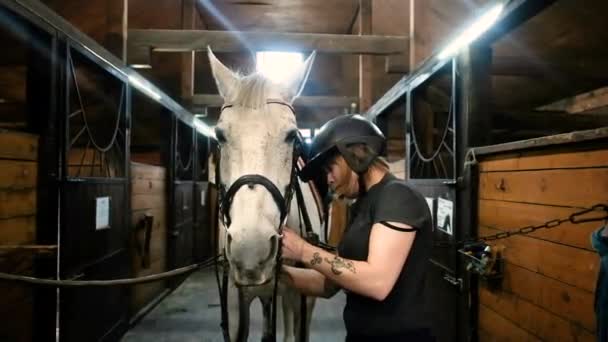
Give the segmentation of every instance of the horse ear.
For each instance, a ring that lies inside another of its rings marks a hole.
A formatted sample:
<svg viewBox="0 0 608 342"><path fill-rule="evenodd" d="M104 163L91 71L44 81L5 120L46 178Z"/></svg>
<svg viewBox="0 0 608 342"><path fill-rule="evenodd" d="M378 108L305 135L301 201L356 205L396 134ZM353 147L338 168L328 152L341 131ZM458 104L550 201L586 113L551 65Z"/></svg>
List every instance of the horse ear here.
<svg viewBox="0 0 608 342"><path fill-rule="evenodd" d="M291 103L297 97L298 97L303 89L310 72L313 63L316 55L316 51L313 51L309 57L301 64L287 80L285 83L286 87L283 93L283 96L286 101Z"/></svg>
<svg viewBox="0 0 608 342"><path fill-rule="evenodd" d="M208 56L210 63L212 71L218 90L221 96L227 101L235 88L237 84L238 79L237 75L219 61L216 57L212 51L210 47L208 47Z"/></svg>

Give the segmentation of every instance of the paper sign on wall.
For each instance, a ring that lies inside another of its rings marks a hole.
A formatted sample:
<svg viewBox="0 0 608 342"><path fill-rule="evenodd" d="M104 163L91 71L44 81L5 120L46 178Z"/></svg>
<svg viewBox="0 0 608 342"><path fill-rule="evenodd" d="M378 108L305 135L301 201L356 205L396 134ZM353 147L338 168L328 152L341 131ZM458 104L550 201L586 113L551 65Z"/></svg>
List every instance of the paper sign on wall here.
<svg viewBox="0 0 608 342"><path fill-rule="evenodd" d="M110 228L110 197L97 197L96 200L96 222L95 229L97 230L106 229Z"/></svg>
<svg viewBox="0 0 608 342"><path fill-rule="evenodd" d="M453 202L442 198L438 198L437 209L437 216L436 225L438 229L452 236L453 232L452 228L453 226Z"/></svg>

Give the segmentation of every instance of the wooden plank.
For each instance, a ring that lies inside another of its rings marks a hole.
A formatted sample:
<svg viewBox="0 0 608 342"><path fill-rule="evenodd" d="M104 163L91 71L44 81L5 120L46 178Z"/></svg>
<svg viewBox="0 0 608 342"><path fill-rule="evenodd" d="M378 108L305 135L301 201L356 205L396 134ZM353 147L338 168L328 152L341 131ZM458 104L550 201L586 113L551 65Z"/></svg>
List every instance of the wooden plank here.
<svg viewBox="0 0 608 342"><path fill-rule="evenodd" d="M38 157L38 141L39 137L35 135L17 132L0 130L0 159L13 159L22 160L37 161Z"/></svg>
<svg viewBox="0 0 608 342"><path fill-rule="evenodd" d="M589 92L583 93L570 98L563 99L544 106L539 107L538 110L545 111L562 111L573 114L588 111L608 106L608 87L603 87ZM597 68L592 71L597 72ZM581 118L578 115L577 118Z"/></svg>
<svg viewBox="0 0 608 342"><path fill-rule="evenodd" d="M595 340L593 333L585 330L575 322L568 321L549 312L533 304L514 295L504 292L492 292L484 287L480 287L479 294L480 304L491 309L512 322L519 327L544 340L553 341L563 340L580 341L587 341L591 342Z"/></svg>
<svg viewBox="0 0 608 342"><path fill-rule="evenodd" d="M166 204L166 200L164 196L160 196L156 194L134 194L131 200L132 210L136 210L158 208L165 208Z"/></svg>
<svg viewBox="0 0 608 342"><path fill-rule="evenodd" d="M330 108L339 108L346 107L350 108L352 103L356 103L360 100L356 97L340 96L300 96L295 99L293 105L296 107L307 107ZM220 95L208 94L196 94L190 98L185 100L189 102L194 106L220 107L224 104L224 100Z"/></svg>
<svg viewBox="0 0 608 342"><path fill-rule="evenodd" d="M6 190L0 191L0 219L5 219L14 217L35 215L37 207L36 204L36 189L21 189L19 190Z"/></svg>
<svg viewBox="0 0 608 342"><path fill-rule="evenodd" d="M571 285L569 285L519 266L507 262L505 263L504 276L502 283L501 290L514 294L559 316L579 324L589 331L594 332L596 328L595 314L594 309L594 294Z"/></svg>
<svg viewBox="0 0 608 342"><path fill-rule="evenodd" d="M496 111L492 113L492 117L495 127L499 127L509 129L544 130L551 129L560 132L570 132L570 131L591 129L608 126L608 115L596 114L574 115L559 111L550 112L548 111L532 111L510 112Z"/></svg>
<svg viewBox="0 0 608 342"><path fill-rule="evenodd" d="M151 283L139 285L133 287L133 294L132 298L131 305L135 312L139 311L142 308L149 303L152 299L163 291L165 287L165 281L160 281ZM162 272L166 270L164 260L159 260L159 261L152 263L150 268L136 272L136 276L143 276Z"/></svg>
<svg viewBox="0 0 608 342"><path fill-rule="evenodd" d="M160 152L141 152L133 153L132 151L131 156L131 161L143 164L151 165L156 166L160 166L162 165L161 154Z"/></svg>
<svg viewBox="0 0 608 342"><path fill-rule="evenodd" d="M105 27L107 31L105 32L104 47L121 60L121 61L126 62L126 57L127 51L126 47L127 39L128 17L128 0L106 0L106 23Z"/></svg>
<svg viewBox="0 0 608 342"><path fill-rule="evenodd" d="M194 94L195 52L192 51L181 56L181 64L180 93L183 98L191 96ZM197 12L194 0L184 0L182 3L182 21L181 25L182 29L195 29L196 12Z"/></svg>
<svg viewBox="0 0 608 342"><path fill-rule="evenodd" d="M166 176L166 169L163 167L144 164L139 163L131 162L131 179L148 179L165 180Z"/></svg>
<svg viewBox="0 0 608 342"><path fill-rule="evenodd" d="M35 216L26 216L22 217L18 217L7 219L0 219L0 245L12 245L33 243L36 239L36 220Z"/></svg>
<svg viewBox="0 0 608 342"><path fill-rule="evenodd" d="M373 60L371 56L360 55L359 58L359 109L360 112L367 110L371 106L373 99L373 78L372 74L373 68ZM372 7L371 0L359 0L359 36L372 35Z"/></svg>
<svg viewBox="0 0 608 342"><path fill-rule="evenodd" d="M409 39L405 36L365 36L330 34L266 32L221 31L203 30L166 30L156 29L152 30L130 29L128 34L130 47L151 47L153 51L162 52L174 52L205 51L209 45L215 53L234 52L244 52L252 50L314 51L321 53L365 54L380 55L398 54L406 51ZM246 46L243 42L247 42Z"/></svg>
<svg viewBox="0 0 608 342"><path fill-rule="evenodd" d="M508 320L504 317L483 304L479 306L479 329L489 333L492 338L486 341L501 342L540 341L540 339L517 326L512 322Z"/></svg>
<svg viewBox="0 0 608 342"><path fill-rule="evenodd" d="M504 257L506 261L563 282L577 287L590 292L594 292L596 283L597 274L599 270L599 260L597 253L523 236L512 236L512 237L488 243L491 245L499 244L505 246ZM484 236L494 234L500 232L499 230L481 226L479 228L479 235Z"/></svg>
<svg viewBox="0 0 608 342"><path fill-rule="evenodd" d="M142 194L153 194L162 195L163 199L166 190L165 185L165 180L150 179L134 178L131 183L131 192L132 196Z"/></svg>
<svg viewBox="0 0 608 342"><path fill-rule="evenodd" d="M502 171L553 169L596 167L608 167L608 149L600 150L582 150L550 151L520 152L501 155L486 159L479 163L479 169L481 172Z"/></svg>
<svg viewBox="0 0 608 342"><path fill-rule="evenodd" d="M37 162L24 161L4 160L0 160L0 179L0 189L14 189L12 190L35 188L37 185L37 174L38 166Z"/></svg>
<svg viewBox="0 0 608 342"><path fill-rule="evenodd" d="M480 174L479 188L479 198L550 205L578 207L590 207L599 203L608 203L608 168L585 168L583 169L549 170L510 172L493 172Z"/></svg>
<svg viewBox="0 0 608 342"><path fill-rule="evenodd" d="M587 58L578 60L549 61L546 59L532 59L528 57L516 56L496 56L492 61L491 69L490 71L493 76L530 77L546 77L558 74L571 75L575 75L579 78L588 79L604 79L608 78L608 73L597 67L603 62L600 60ZM601 88L597 90L570 98L565 99L537 108L538 110L561 111L566 111L572 113L577 113L587 110L591 110L608 105L601 105L607 101L608 88ZM385 67L386 73L401 73L405 74L411 71L409 65L402 57L394 55L386 56Z"/></svg>
<svg viewBox="0 0 608 342"><path fill-rule="evenodd" d="M578 209L520 203L489 200L479 200L479 225L500 229L504 231L514 231L523 227L534 225L541 225L548 221L556 219L566 218ZM592 222L577 224L573 224L569 222L565 222L560 227L549 229L540 229L528 235L537 238L593 251L590 242L590 234L599 227L597 222Z"/></svg>
<svg viewBox="0 0 608 342"><path fill-rule="evenodd" d="M476 156L481 156L514 151L521 151L535 149L543 147L556 146L575 143L606 140L608 137L608 126L596 129L566 133L514 142L478 147L472 149L475 153Z"/></svg>

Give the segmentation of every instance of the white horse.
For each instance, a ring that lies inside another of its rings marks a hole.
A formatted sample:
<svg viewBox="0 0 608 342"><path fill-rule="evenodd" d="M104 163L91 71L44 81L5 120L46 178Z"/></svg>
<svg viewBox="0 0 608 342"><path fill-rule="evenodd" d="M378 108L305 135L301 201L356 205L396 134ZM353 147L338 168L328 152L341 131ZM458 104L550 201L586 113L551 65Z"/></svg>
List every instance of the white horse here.
<svg viewBox="0 0 608 342"><path fill-rule="evenodd" d="M296 116L290 105L302 90L314 59L314 52L286 82L280 85L274 83L257 73L246 76L238 75L223 65L209 49L209 60L218 89L225 103L215 129L221 152L219 172L221 185L227 190L244 175L261 175L273 184L284 198L291 183L295 140L297 136ZM277 258L279 252L281 217L279 202L266 185L255 183L245 183L234 192L226 211L230 221L224 229L220 228L221 233L220 240L230 265L228 293L229 332L231 341L236 341L239 324L243 330L239 340L247 340L249 325L249 308L252 300L257 297L261 300L264 317L263 341L269 339L272 334L270 318ZM299 331L302 320L300 316L300 296L294 289L282 285L278 288L282 299L285 336L283 341L299 341ZM314 204L315 200L312 189L305 183L300 183L314 233L320 235L322 218ZM295 194L287 217L287 225L295 229L300 225ZM307 314L304 323L308 332L314 299L307 298Z"/></svg>

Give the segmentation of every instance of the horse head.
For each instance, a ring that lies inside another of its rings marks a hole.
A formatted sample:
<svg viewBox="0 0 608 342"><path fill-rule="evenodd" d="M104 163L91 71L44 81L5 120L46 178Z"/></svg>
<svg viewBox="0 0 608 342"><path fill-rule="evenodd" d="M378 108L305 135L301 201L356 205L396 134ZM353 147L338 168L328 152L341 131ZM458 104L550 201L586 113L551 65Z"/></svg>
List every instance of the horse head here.
<svg viewBox="0 0 608 342"><path fill-rule="evenodd" d="M280 246L280 230L286 215L294 176L293 169L298 133L295 114L291 106L292 101L299 95L304 85L314 59L314 53L282 84L275 83L258 73L242 77L222 64L209 49L208 54L212 71L219 91L224 100L224 105L215 129L216 138L220 147L219 178L221 214L225 228L224 243L225 254L230 264L231 275L237 285L244 286L260 285L269 282L273 277Z"/></svg>

